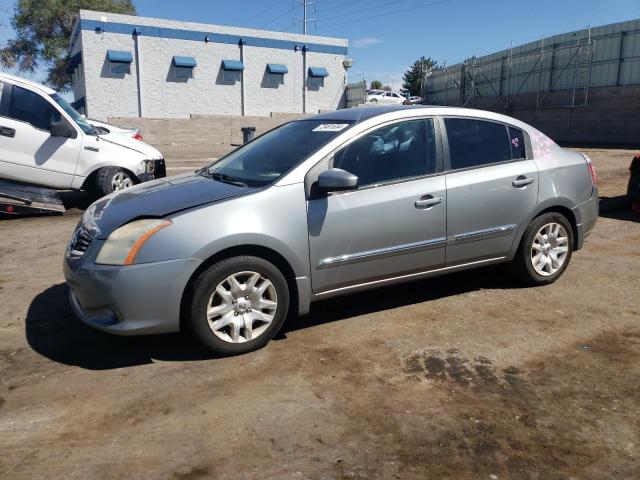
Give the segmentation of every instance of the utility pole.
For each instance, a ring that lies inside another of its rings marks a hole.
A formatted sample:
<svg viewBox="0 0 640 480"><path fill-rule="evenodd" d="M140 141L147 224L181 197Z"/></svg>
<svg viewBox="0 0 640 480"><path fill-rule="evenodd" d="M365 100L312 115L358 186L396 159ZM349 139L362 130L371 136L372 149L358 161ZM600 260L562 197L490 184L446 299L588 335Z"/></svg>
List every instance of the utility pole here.
<svg viewBox="0 0 640 480"><path fill-rule="evenodd" d="M307 25L309 22L313 22L317 29L317 18L308 18L308 7L312 5L314 6L314 13L317 13L317 1L301 0L294 0L294 9L297 5L301 5L303 8L303 18L294 17L294 21L296 20L302 22L303 28L303 34L307 35Z"/></svg>

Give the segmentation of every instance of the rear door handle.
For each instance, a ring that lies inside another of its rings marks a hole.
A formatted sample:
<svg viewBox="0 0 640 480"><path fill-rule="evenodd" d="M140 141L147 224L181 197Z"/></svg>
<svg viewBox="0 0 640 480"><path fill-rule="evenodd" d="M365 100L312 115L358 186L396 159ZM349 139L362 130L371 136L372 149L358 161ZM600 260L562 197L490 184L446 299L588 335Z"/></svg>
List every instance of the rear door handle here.
<svg viewBox="0 0 640 480"><path fill-rule="evenodd" d="M15 138L15 129L7 127L1 126L0 127L0 135L13 138L14 136Z"/></svg>
<svg viewBox="0 0 640 480"><path fill-rule="evenodd" d="M443 197L434 197L431 195L425 195L415 202L415 207L421 209L427 209L432 207L443 202Z"/></svg>
<svg viewBox="0 0 640 480"><path fill-rule="evenodd" d="M534 178L527 177L523 176L518 176L512 183L513 186L518 188L526 186L534 182Z"/></svg>

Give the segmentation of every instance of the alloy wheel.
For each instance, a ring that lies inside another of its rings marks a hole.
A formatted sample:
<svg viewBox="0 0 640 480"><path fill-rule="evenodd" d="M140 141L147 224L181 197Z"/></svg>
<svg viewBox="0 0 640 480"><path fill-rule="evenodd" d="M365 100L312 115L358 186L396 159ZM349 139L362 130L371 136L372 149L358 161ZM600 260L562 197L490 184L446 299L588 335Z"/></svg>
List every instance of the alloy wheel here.
<svg viewBox="0 0 640 480"><path fill-rule="evenodd" d="M132 186L133 182L131 178L123 171L120 171L115 173L112 179L111 185L113 191L119 191Z"/></svg>
<svg viewBox="0 0 640 480"><path fill-rule="evenodd" d="M224 341L231 343L243 343L257 338L267 330L274 318L277 307L277 296L275 287L269 279L259 273L251 271L245 271L232 274L217 285L208 302L206 315L209 326L214 335Z"/></svg>
<svg viewBox="0 0 640 480"><path fill-rule="evenodd" d="M534 237L530 253L530 261L536 273L542 276L546 277L554 274L561 269L566 260L569 249L569 238L564 227L558 223L553 222L544 225L540 228Z"/></svg>

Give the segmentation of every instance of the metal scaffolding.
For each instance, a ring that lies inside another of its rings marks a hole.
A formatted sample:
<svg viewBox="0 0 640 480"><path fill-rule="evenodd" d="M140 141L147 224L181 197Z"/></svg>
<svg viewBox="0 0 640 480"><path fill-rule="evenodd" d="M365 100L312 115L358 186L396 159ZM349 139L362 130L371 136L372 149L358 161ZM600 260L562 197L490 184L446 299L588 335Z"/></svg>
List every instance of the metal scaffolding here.
<svg viewBox="0 0 640 480"><path fill-rule="evenodd" d="M429 78L425 78L425 91L423 97L428 104L452 105L473 107L491 104L496 108L506 110L540 108L584 107L588 105L589 88L596 86L614 86L640 84L640 20L636 20L560 35L479 58L472 57L462 63L433 70Z"/></svg>

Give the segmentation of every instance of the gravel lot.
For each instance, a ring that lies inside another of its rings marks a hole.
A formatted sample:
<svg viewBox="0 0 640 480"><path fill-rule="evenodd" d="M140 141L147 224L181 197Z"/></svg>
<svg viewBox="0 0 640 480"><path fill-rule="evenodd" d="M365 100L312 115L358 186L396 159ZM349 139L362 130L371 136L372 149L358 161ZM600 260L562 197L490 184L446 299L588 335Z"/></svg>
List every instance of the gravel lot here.
<svg viewBox="0 0 640 480"><path fill-rule="evenodd" d="M605 211L583 249L575 254L566 274L554 285L524 289L500 268L482 269L317 303L310 315L287 324L284 332L261 351L234 358L212 359L187 337L180 334L131 338L114 337L91 330L72 315L61 270L64 247L80 215L80 208L71 208L64 216L0 221L0 478L147 479L332 479L353 478L384 479L640 479L640 218L614 208L626 187L631 150L588 150L598 169ZM69 207L84 205L81 195L65 195ZM172 163L170 174L199 163Z"/></svg>

